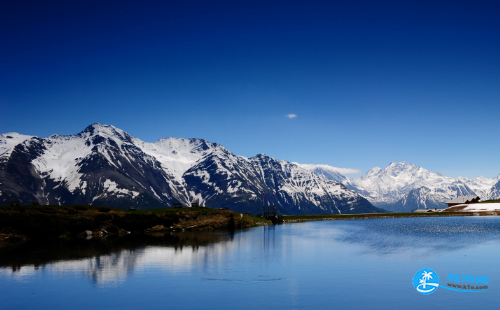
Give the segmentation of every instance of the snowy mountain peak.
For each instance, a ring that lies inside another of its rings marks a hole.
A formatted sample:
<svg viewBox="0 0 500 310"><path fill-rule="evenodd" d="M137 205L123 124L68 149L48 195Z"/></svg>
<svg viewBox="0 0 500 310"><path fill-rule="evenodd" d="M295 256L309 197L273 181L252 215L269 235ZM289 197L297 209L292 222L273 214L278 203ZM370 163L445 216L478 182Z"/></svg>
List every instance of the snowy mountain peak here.
<svg viewBox="0 0 500 310"><path fill-rule="evenodd" d="M416 165L407 163L408 162L393 162L389 164L386 168L382 169L378 167L375 167L371 169L364 175L359 178L359 180L364 181L364 180L368 181L373 179L380 178L388 180L390 179L396 182L401 183L399 182L407 183L408 181L416 178L419 179L427 178L431 174L438 176L438 174L429 172L429 171Z"/></svg>
<svg viewBox="0 0 500 310"><path fill-rule="evenodd" d="M88 133L92 135L96 133L96 131L102 130L100 129L102 128L108 127L111 125L103 125L99 123L93 123L85 128L81 133ZM115 126L110 126L113 127Z"/></svg>
<svg viewBox="0 0 500 310"><path fill-rule="evenodd" d="M421 169L419 166L410 164L406 162L402 161L403 162L393 162L388 165L384 170L385 173L389 175L397 177L398 176L403 173L414 172L416 172Z"/></svg>
<svg viewBox="0 0 500 310"><path fill-rule="evenodd" d="M125 142L132 143L132 138L129 134L122 130L111 125L103 125L99 123L95 123L90 125L77 135L77 136L89 138L90 137L100 137L104 138L117 139ZM93 143L96 144L98 143Z"/></svg>
<svg viewBox="0 0 500 310"><path fill-rule="evenodd" d="M415 166L417 165L410 164L405 161L400 161L402 162L391 162L388 166L388 167L401 166Z"/></svg>
<svg viewBox="0 0 500 310"><path fill-rule="evenodd" d="M361 176L361 179L369 178L371 176L377 175L381 171L383 170L379 167L374 167L367 171L365 175Z"/></svg>

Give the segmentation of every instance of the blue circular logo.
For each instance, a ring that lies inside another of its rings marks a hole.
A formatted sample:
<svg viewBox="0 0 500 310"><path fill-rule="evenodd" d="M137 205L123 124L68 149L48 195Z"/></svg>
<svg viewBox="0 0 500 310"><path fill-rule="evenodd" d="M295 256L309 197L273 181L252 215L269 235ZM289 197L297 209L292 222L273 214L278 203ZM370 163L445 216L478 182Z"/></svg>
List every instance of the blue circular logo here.
<svg viewBox="0 0 500 310"><path fill-rule="evenodd" d="M433 292L439 287L439 278L436 272L430 269L426 268L417 272L414 277L412 282L416 290L421 293L425 295L431 294Z"/></svg>

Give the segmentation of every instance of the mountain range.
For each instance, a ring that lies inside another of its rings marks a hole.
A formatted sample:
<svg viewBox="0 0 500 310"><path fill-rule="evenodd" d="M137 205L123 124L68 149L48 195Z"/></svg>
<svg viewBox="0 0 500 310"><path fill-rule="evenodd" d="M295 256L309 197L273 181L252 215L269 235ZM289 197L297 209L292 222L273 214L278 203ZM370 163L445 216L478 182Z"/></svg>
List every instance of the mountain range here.
<svg viewBox="0 0 500 310"><path fill-rule="evenodd" d="M436 172L431 172L419 166L403 162L393 162L383 169L378 167L372 168L362 176L357 178L349 178L335 173L338 168L325 165L300 165L300 166L332 180L338 181L367 199L376 206L390 211L405 212L421 209L446 208L445 201L458 196L469 195L477 195L483 200L500 198L500 176L493 178L478 177L474 178L456 177L448 177Z"/></svg>
<svg viewBox="0 0 500 310"><path fill-rule="evenodd" d="M0 205L7 205L12 200L17 200L24 204L36 200L42 204L85 204L104 205L126 208L130 206L142 208L170 207L174 202L189 205L194 202L216 208L227 206L236 211L243 212L262 213L262 206L274 203L278 211L285 214L310 214L378 212L382 209L403 212L426 208L444 208L446 200L463 195L478 195L483 200L500 198L500 176L493 178L478 177L474 178L448 177L405 162L393 162L384 168L374 167L358 178L350 178L340 173L346 169L323 165L292 163L260 154L250 158L235 155L221 145L200 139L165 138L153 143L142 141L113 126L95 123L75 135L53 135L47 138L10 133L0 135Z"/></svg>
<svg viewBox="0 0 500 310"><path fill-rule="evenodd" d="M84 204L103 205L125 208L132 206L147 209L165 207L171 207L174 202L188 205L195 202L213 208L226 207L239 212L262 213L262 206L275 204L278 211L285 214L363 213L380 211L366 199L340 182L323 176L285 160L277 160L262 153L250 158L235 155L221 145L200 139L166 138L153 143L144 142L111 125L102 125L97 123L89 126L76 135L53 135L47 138L10 133L0 135L0 205L7 205L12 199L28 205L35 199L41 204Z"/></svg>

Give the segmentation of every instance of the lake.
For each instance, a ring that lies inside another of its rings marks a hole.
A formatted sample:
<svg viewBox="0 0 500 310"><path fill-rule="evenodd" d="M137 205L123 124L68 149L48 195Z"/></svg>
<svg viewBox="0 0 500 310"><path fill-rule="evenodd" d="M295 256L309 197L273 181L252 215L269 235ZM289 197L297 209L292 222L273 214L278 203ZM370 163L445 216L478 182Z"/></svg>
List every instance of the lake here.
<svg viewBox="0 0 500 310"><path fill-rule="evenodd" d="M472 309L497 306L500 289L500 266L500 217L436 217L432 218L400 218L310 222L261 227L233 233L178 233L150 236L126 236L121 238L57 241L42 244L34 242L15 247L0 249L0 309L271 309L424 309L434 307L444 309ZM473 279L488 279L487 289L481 292L458 292L440 287L427 296L419 293L411 282L418 270L429 268L439 276L439 284L476 284Z"/></svg>

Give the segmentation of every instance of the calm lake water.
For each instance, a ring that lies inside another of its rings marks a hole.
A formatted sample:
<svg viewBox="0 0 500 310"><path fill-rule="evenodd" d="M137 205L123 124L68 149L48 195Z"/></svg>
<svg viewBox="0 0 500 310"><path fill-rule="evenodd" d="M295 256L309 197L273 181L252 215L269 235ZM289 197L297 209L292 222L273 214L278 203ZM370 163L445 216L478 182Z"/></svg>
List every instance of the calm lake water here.
<svg viewBox="0 0 500 310"><path fill-rule="evenodd" d="M265 309L424 309L434 307L442 309L469 309L496 308L500 294L500 217L452 217L448 218L413 218L333 221L298 223L256 228L234 233L185 233L144 237L132 236L111 240L77 240L44 244L28 244L21 247L0 250L0 309ZM489 280L487 292L458 292L440 288L428 296L417 292L412 283L413 276L422 268L429 268L439 275L441 285L447 284L448 274L487 276Z"/></svg>

